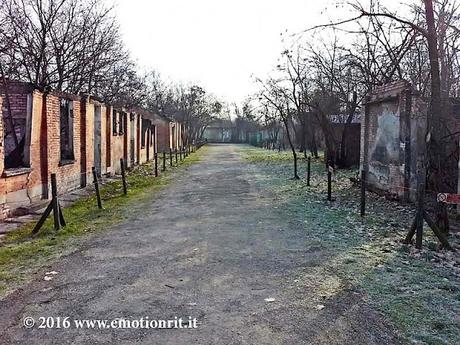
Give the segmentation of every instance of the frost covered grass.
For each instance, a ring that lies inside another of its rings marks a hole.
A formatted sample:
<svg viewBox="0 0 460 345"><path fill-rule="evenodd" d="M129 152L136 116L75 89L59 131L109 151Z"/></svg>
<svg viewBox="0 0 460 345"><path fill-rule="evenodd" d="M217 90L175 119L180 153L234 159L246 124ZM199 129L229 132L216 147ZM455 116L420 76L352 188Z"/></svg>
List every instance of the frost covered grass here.
<svg viewBox="0 0 460 345"><path fill-rule="evenodd" d="M299 270L299 277L308 282L316 282L316 295L331 298L346 287L356 289L363 293L367 303L382 313L395 327L408 343L429 344L460 344L460 259L458 254L439 250L436 240L429 231L425 232L424 249L420 251L401 243L414 215L413 207L409 205L403 206L370 193L367 202L367 215L363 220L359 214L359 187L349 179L357 174L356 169L338 171L333 182L334 203L326 200L327 183L325 167L322 160L312 160L311 188L307 186L305 180L297 181L290 179L292 173L291 152L278 153L242 146L241 151L252 165L252 172L260 186L272 193L277 207L273 209L290 224L302 227L312 243L329 253L328 258L322 265L307 271ZM299 176L305 177L306 163L299 159ZM458 247L459 237L451 236L450 241Z"/></svg>

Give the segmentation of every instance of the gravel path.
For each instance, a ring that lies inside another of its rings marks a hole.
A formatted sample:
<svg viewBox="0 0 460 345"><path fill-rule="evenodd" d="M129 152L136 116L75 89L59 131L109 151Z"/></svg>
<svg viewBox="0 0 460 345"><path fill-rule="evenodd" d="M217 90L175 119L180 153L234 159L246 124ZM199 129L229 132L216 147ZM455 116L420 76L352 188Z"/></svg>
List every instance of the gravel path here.
<svg viewBox="0 0 460 345"><path fill-rule="evenodd" d="M179 175L175 182L149 201L137 206L130 219L85 243L80 250L62 259L47 270L57 272L50 281L44 280L45 271L38 274L36 280L0 303L0 344L162 344L380 344L399 344L398 339L378 314L366 306L359 291L344 287L319 303L315 285L298 277L301 271L321 272L321 264L328 259L327 255L307 242L305 230L292 228L274 212L277 200L260 188L257 180L263 176L251 173L235 145L210 145L204 159ZM75 329L74 319L148 319L172 319L181 317L188 320L189 316L198 320L198 329ZM38 329L39 317L70 317L70 328ZM22 324L26 316L33 317L38 324L27 330Z"/></svg>

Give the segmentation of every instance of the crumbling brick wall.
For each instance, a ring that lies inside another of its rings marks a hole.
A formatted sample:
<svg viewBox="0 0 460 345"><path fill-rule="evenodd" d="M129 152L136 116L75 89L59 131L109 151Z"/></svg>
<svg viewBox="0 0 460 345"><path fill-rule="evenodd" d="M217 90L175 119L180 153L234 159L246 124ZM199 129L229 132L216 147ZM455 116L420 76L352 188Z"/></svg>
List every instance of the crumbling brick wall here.
<svg viewBox="0 0 460 345"><path fill-rule="evenodd" d="M30 204L36 200L50 198L50 175L55 172L58 182L58 193L63 193L86 185L92 182L92 167L98 164L100 173L120 173L120 158L124 158L127 165L139 164L154 158L154 153L158 148L158 128L152 124L153 115L143 110L129 112L106 105L90 97L81 97L58 92L45 93L36 89L25 83L11 82L11 94L13 114L21 119L25 119L25 123L18 126L25 137L24 156L31 159L25 159L23 166L7 169L5 165L5 108L4 99L0 98L0 109L3 109L0 124L0 219L6 217L12 209ZM172 139L168 130L168 143L173 139L176 146L181 144L180 129ZM147 125L144 137L145 146L141 147L141 126L143 118ZM100 164L97 158L100 153ZM182 126L176 122L177 127Z"/></svg>
<svg viewBox="0 0 460 345"><path fill-rule="evenodd" d="M428 102L423 99L414 91L409 83L404 81L398 81L375 89L367 98L365 108L365 115L362 121L361 138L361 167L367 171L368 187L372 190L391 195L404 200L414 200L416 196L417 184L417 160L421 158L420 152L424 150L427 127ZM449 106L441 121L448 134L444 140L443 147L447 157L443 163L444 192L455 193L460 188L459 165L459 153L460 105L456 109L457 100L449 100Z"/></svg>
<svg viewBox="0 0 460 345"><path fill-rule="evenodd" d="M407 200L416 198L416 178L417 154L423 139L426 127L426 104L414 93L410 84L404 81L399 81L377 88L367 97L364 116L361 125L361 168L366 170L369 189L391 195L398 198Z"/></svg>
<svg viewBox="0 0 460 345"><path fill-rule="evenodd" d="M81 140L89 134L85 125L85 121L86 117L84 113L86 109L81 107L81 98L77 96L58 93L51 93L45 96L46 102L47 148L48 174L55 173L58 181L58 193L68 191L82 186L82 177L89 173L82 170L81 161L88 157L87 150L88 152L87 141ZM67 160L61 159L60 147L61 143L60 113L61 99L66 99L73 104L73 154L74 158ZM93 162L90 159L85 168ZM86 124L91 126L88 120ZM51 188L50 181L49 188Z"/></svg>
<svg viewBox="0 0 460 345"><path fill-rule="evenodd" d="M4 98L2 113L4 121L4 151L5 159L4 164L6 168L29 167L29 152L24 152L24 147L28 145L30 138L29 132L31 123L31 94L33 90L30 84L13 82L9 82L6 89L2 84L0 91ZM14 132L11 127L11 123L13 122ZM18 145L16 144L17 139Z"/></svg>
<svg viewBox="0 0 460 345"><path fill-rule="evenodd" d="M6 212L7 212L5 208L6 196L5 185L4 181L2 181L0 176L0 219L2 219L6 217ZM0 171L4 171L4 144L3 123L3 116L1 116L0 119ZM2 109L3 104L3 100L1 96L0 98L0 109Z"/></svg>
<svg viewBox="0 0 460 345"><path fill-rule="evenodd" d="M111 152L112 164L111 164L114 169L115 174L121 172L120 162L120 158L125 158L124 145L124 136L120 132L120 123L121 119L120 114L120 110L114 109L112 106L111 109L110 114L112 126L111 136L112 134L111 141ZM115 115L115 120L112 119Z"/></svg>
<svg viewBox="0 0 460 345"><path fill-rule="evenodd" d="M0 174L0 204L4 211L0 217L7 215L7 208L16 208L41 198L43 194L47 189L42 178L43 169L42 166L43 159L42 148L42 94L37 91L32 91L27 87L23 89L31 110L30 118L33 123L26 125L26 137L27 145L25 149L25 156L31 158L25 161L23 166L12 168L7 168L4 163L5 161L4 150L0 155ZM5 112L1 118L5 123ZM29 108L25 106L24 111ZM4 131L1 136L3 140Z"/></svg>
<svg viewBox="0 0 460 345"><path fill-rule="evenodd" d="M157 142L158 148L156 149L160 152L168 152L171 147L170 138L170 121L165 118L159 116L155 116L153 122L156 128L157 138Z"/></svg>

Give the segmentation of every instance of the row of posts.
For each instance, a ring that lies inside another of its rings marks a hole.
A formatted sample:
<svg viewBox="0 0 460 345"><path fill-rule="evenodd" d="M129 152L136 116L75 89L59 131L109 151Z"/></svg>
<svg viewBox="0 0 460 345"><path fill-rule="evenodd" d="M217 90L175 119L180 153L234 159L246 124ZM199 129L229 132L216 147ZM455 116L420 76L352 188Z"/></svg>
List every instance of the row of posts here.
<svg viewBox="0 0 460 345"><path fill-rule="evenodd" d="M66 225L58 197L57 188L57 180L56 175L54 172L51 176L51 190L52 198L50 203L32 231L32 234L36 234L43 225L49 215L53 212L54 225L54 229L57 230ZM175 157L175 163L177 164L179 159L181 161L191 154L197 151L202 145L194 146L196 145L188 145L179 150L169 150L169 163L172 168L173 164L173 157ZM98 209L103 209L103 205L100 190L98 174L95 167L92 167L93 180L97 202ZM127 196L128 190L128 185L126 177L126 167L124 159L120 157L120 163L122 183L123 194ZM158 153L154 153L154 173L155 177L159 177L158 164ZM162 154L162 171L165 172L166 170L167 152L163 151Z"/></svg>
<svg viewBox="0 0 460 345"><path fill-rule="evenodd" d="M365 170L361 170L360 175L360 213L361 217L364 217L366 212L366 174ZM325 154L325 163L327 171L327 200L331 202L334 200L332 196L332 175L334 170ZM310 155L307 159L307 171L306 182L307 186L311 186L311 158ZM267 142L264 146L264 148L269 150L274 148L274 146Z"/></svg>
<svg viewBox="0 0 460 345"><path fill-rule="evenodd" d="M178 154L180 162L192 153L196 151L195 146L191 145L188 145L179 150L175 149L174 152L176 165L178 162ZM96 195L97 199L98 208L101 209L103 208L100 194L98 178L95 167L92 168L92 169ZM123 194L127 196L127 192L126 169L124 159L120 157L121 176L122 178ZM158 177L159 175L158 154L157 151L154 155L154 176ZM164 150L162 153L162 171L165 172L166 170L166 153ZM171 148L169 151L169 158L170 166L173 167L173 151Z"/></svg>

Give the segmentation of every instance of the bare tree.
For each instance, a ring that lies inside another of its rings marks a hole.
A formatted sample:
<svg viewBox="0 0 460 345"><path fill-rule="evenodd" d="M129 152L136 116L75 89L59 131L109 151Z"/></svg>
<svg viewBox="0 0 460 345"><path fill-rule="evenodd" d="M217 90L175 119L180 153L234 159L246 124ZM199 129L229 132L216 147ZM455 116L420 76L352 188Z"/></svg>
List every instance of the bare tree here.
<svg viewBox="0 0 460 345"><path fill-rule="evenodd" d="M449 133L443 125L443 120L446 116L447 96L456 92L458 83L449 78L459 72L454 72L455 64L449 65L446 61L455 61L458 50L457 45L459 31L456 25L458 18L458 5L456 0L441 0L434 2L430 0L424 0L421 7L414 3L410 8L411 18L404 18L382 6L376 1L370 1L368 7L357 1L348 4L357 12L356 16L351 18L313 28L337 27L362 20L367 18L372 26L373 37L379 45L383 48L390 60L385 66L381 64L384 78L381 83L390 81L396 73L399 77L410 76L422 90L426 90L430 100L430 105L428 114L427 147L427 166L429 182L436 193L447 189L445 169L441 166L447 158L443 149L445 145L444 138L449 137ZM438 204L436 212L438 225L447 232L449 227L446 207L442 204ZM394 45L388 35L384 35L384 24L395 27L395 22L398 26L397 30L403 34L399 45ZM425 62L429 62L429 71L422 66ZM376 80L372 74L370 74L369 81ZM368 29L365 34L366 39L370 38ZM375 52L371 49L367 49L368 55ZM372 60L379 61L373 55ZM364 34L362 29L358 34Z"/></svg>
<svg viewBox="0 0 460 345"><path fill-rule="evenodd" d="M260 95L260 99L261 101L265 100L268 106L275 110L274 114L279 117L284 126L286 135L293 157L293 163L294 167L293 171L294 179L300 179L298 172L298 165L296 149L293 140L290 125L294 111L291 101L288 95L289 91L282 85L283 80L277 80L270 78L265 82L259 79L258 81L262 88Z"/></svg>
<svg viewBox="0 0 460 345"><path fill-rule="evenodd" d="M114 85L120 77L127 79L132 77L134 69L121 39L118 26L110 8L105 7L101 0L5 0L0 5L0 19L3 24L0 30L0 44L9 49L3 49L1 58L7 78L30 82L38 88L50 87L54 89L71 93L90 93L105 97L104 92L109 92L108 98L113 98Z"/></svg>

